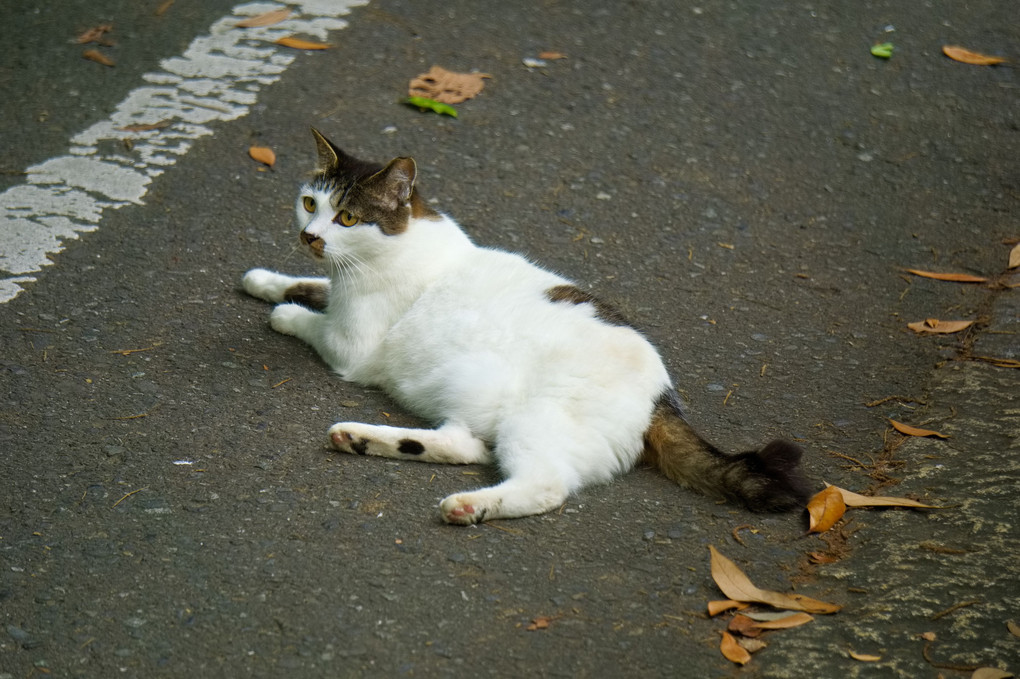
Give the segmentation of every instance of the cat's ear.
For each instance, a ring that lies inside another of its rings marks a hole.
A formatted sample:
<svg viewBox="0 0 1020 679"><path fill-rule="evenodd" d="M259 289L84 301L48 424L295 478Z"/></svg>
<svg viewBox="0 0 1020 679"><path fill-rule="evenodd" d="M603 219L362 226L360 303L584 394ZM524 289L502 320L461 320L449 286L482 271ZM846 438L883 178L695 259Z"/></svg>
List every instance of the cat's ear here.
<svg viewBox="0 0 1020 679"><path fill-rule="evenodd" d="M382 170L373 177L373 183L378 182L378 196L389 210L393 210L409 203L414 187L414 183L416 176L416 163L411 157L401 157L393 160Z"/></svg>
<svg viewBox="0 0 1020 679"><path fill-rule="evenodd" d="M315 128L310 128L316 142L318 158L317 169L320 172L324 172L334 169L339 165L341 156L343 152L331 142Z"/></svg>

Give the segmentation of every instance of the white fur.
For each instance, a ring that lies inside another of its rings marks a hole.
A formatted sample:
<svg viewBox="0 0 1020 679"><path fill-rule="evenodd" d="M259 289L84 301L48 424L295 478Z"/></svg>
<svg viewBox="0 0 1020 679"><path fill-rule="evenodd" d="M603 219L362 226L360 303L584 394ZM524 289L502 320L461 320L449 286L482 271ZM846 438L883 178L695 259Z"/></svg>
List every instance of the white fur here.
<svg viewBox="0 0 1020 679"><path fill-rule="evenodd" d="M273 329L308 341L344 379L382 388L419 415L443 425L438 431L404 430L357 423L339 423L329 430L335 446L344 451L439 462L482 462L494 457L507 481L492 488L448 497L440 504L444 519L455 524L541 513L561 505L569 493L586 484L603 482L631 468L640 454L655 401L671 384L657 351L636 330L598 320L593 305L549 301L547 290L570 282L511 253L475 246L452 219L412 219L406 232L388 236L369 223L346 228L333 223L328 208L309 215L298 201L298 218L307 232L323 239L331 271L328 279L298 279L256 268L244 276L244 288L252 295L278 304L289 286L300 281L329 287L329 308L322 314L291 303L278 305L270 316ZM416 456L399 451L400 442L407 438L423 444L425 452ZM327 193L314 194L318 206L329 207Z"/></svg>

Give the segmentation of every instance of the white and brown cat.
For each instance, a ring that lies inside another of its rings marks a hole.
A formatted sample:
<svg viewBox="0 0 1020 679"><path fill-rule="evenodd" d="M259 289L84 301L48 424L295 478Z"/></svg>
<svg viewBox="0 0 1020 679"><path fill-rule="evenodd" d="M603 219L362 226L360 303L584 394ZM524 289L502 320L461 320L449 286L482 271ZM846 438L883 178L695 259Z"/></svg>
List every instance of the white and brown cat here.
<svg viewBox="0 0 1020 679"><path fill-rule="evenodd" d="M359 384L382 388L414 413L438 425L437 429L409 429L353 422L336 423L328 432L333 445L342 452L439 463L497 463L504 480L495 486L451 495L439 504L443 519L456 525L538 514L559 507L574 490L624 474L639 461L650 462L675 481L713 496L734 500L755 511L780 511L803 505L808 488L798 468L802 450L790 442L775 441L754 452L726 455L699 437L684 418L682 406L657 350L618 314L567 279L536 266L519 255L475 245L452 218L430 209L415 187L416 167L412 158L397 158L383 166L354 159L313 129L318 151L318 173L301 191L296 208L302 246L328 269L329 277L300 279L263 269L248 270L242 283L248 294L277 304L270 315L272 329L307 341L342 378Z"/></svg>

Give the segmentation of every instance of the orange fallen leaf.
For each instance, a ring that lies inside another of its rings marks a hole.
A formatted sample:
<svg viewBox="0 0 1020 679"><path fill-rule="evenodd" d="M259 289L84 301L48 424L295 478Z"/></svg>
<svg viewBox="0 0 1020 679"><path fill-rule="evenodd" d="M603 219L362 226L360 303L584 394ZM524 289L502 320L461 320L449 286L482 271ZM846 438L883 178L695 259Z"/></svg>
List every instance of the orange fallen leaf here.
<svg viewBox="0 0 1020 679"><path fill-rule="evenodd" d="M838 488L831 486L816 494L808 503L807 508L809 514L809 532L825 532L835 524L846 512L846 505Z"/></svg>
<svg viewBox="0 0 1020 679"><path fill-rule="evenodd" d="M754 620L741 614L736 614L730 621L727 626L728 631L747 637L756 637L760 635L762 631Z"/></svg>
<svg viewBox="0 0 1020 679"><path fill-rule="evenodd" d="M963 63L974 65L994 65L1003 63L1008 60L1001 57L991 56L975 52L959 46L947 46L942 48L945 55L951 59Z"/></svg>
<svg viewBox="0 0 1020 679"><path fill-rule="evenodd" d="M170 8L174 4L175 0L164 0L156 9L154 12L154 16L163 16Z"/></svg>
<svg viewBox="0 0 1020 679"><path fill-rule="evenodd" d="M876 655L864 654L858 653L853 651L849 651L850 657L856 660L864 662L876 662L881 660L881 656Z"/></svg>
<svg viewBox="0 0 1020 679"><path fill-rule="evenodd" d="M934 509L939 509L939 507L923 504L910 499L884 496L864 496L842 488L838 488L847 507L900 507Z"/></svg>
<svg viewBox="0 0 1020 679"><path fill-rule="evenodd" d="M274 42L279 45L296 49L311 50L323 50L331 48L333 46L326 43L316 42L290 37L283 37Z"/></svg>
<svg viewBox="0 0 1020 679"><path fill-rule="evenodd" d="M708 602L707 609L709 616L713 617L727 610L734 609L741 610L748 607L749 604L742 602L730 600L715 600Z"/></svg>
<svg viewBox="0 0 1020 679"><path fill-rule="evenodd" d="M735 564L710 545L711 561L711 574L718 587L727 597L738 601L762 603L781 609L796 610L824 614L833 613L840 610L840 606L796 594L790 595L758 588L749 579Z"/></svg>
<svg viewBox="0 0 1020 679"><path fill-rule="evenodd" d="M546 616L540 616L533 619L526 629L529 631L534 631L548 628L553 618Z"/></svg>
<svg viewBox="0 0 1020 679"><path fill-rule="evenodd" d="M284 8L267 12L241 21L235 24L236 27L246 28L270 26L281 22L289 17L292 13L291 9Z"/></svg>
<svg viewBox="0 0 1020 679"><path fill-rule="evenodd" d="M568 57L566 55L560 52L554 51L545 51L538 54L540 59L549 60L556 60L565 59Z"/></svg>
<svg viewBox="0 0 1020 679"><path fill-rule="evenodd" d="M721 653L729 660L738 664L743 665L750 661L751 657L750 653L738 644L735 638L725 630L722 634L722 640L720 646Z"/></svg>
<svg viewBox="0 0 1020 679"><path fill-rule="evenodd" d="M85 44L93 42L108 46L114 43L103 36L114 28L112 24L102 24L85 31L77 37L76 42L79 44Z"/></svg>
<svg viewBox="0 0 1020 679"><path fill-rule="evenodd" d="M970 283L982 283L987 282L988 278L964 273L954 273L932 272L923 270L911 269L907 269L908 272L918 276L944 281Z"/></svg>
<svg viewBox="0 0 1020 679"><path fill-rule="evenodd" d="M115 62L111 59L97 50L93 49L83 51L82 56L87 59L108 67L112 67L115 66Z"/></svg>
<svg viewBox="0 0 1020 679"><path fill-rule="evenodd" d="M945 321L934 318L930 318L923 321L908 323L907 327L915 332L923 334L952 334L964 330L972 325L975 321L953 320Z"/></svg>
<svg viewBox="0 0 1020 679"><path fill-rule="evenodd" d="M272 168L276 161L275 153L269 147L254 146L249 147L249 154L252 159L256 161L264 164Z"/></svg>
<svg viewBox="0 0 1020 679"><path fill-rule="evenodd" d="M774 620L756 622L755 625L762 630L785 629L802 625L814 620L814 617L807 613L799 612L788 616Z"/></svg>
<svg viewBox="0 0 1020 679"><path fill-rule="evenodd" d="M1020 242L1012 248L1009 256L1008 267L1010 269L1020 267Z"/></svg>
<svg viewBox="0 0 1020 679"><path fill-rule="evenodd" d="M409 84L409 96L426 98L446 104L457 104L475 96L484 88L484 79L492 77L488 74L480 73L458 73L433 65L427 73L421 74L412 79Z"/></svg>
<svg viewBox="0 0 1020 679"><path fill-rule="evenodd" d="M894 428L901 433L909 436L922 437L927 437L931 436L944 439L949 438L948 436L935 431L918 428L889 419L889 421Z"/></svg>

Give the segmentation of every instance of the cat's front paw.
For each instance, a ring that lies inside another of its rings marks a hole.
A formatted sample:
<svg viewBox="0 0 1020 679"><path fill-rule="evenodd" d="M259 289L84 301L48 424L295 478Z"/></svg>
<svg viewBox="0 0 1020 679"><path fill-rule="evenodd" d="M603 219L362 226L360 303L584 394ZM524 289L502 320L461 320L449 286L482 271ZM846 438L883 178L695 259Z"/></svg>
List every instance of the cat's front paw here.
<svg viewBox="0 0 1020 679"><path fill-rule="evenodd" d="M289 282L289 277L266 269L256 268L248 271L242 279L243 289L251 296L270 302L283 302L284 292Z"/></svg>
<svg viewBox="0 0 1020 679"><path fill-rule="evenodd" d="M298 304L288 303L277 305L270 314L270 325L278 333L303 337L308 324L314 321L315 313Z"/></svg>

